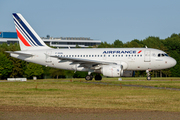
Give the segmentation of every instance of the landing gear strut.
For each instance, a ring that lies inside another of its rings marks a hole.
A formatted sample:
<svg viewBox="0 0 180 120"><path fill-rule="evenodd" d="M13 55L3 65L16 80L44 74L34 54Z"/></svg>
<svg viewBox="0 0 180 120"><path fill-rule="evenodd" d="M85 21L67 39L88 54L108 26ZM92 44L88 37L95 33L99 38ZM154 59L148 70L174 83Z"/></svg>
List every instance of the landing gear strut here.
<svg viewBox="0 0 180 120"><path fill-rule="evenodd" d="M152 70L149 69L147 71L146 69L147 76L147 80L151 80L151 74L148 72Z"/></svg>

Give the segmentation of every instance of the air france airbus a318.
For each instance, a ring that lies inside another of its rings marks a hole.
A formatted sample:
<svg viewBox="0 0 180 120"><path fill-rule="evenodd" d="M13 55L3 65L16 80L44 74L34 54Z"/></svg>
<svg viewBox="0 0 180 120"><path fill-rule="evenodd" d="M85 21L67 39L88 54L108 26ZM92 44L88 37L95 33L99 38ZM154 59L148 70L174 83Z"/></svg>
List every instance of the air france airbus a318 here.
<svg viewBox="0 0 180 120"><path fill-rule="evenodd" d="M102 74L105 76L111 77L132 76L133 71L142 70L146 70L147 74L147 79L150 80L151 78L149 71L152 70L157 70L164 69L172 67L176 65L176 60L169 56L163 51L157 49L147 48L104 48L72 49L54 49L47 46L28 23L21 14L17 13L13 13L13 17L20 45L21 51L6 51L13 57L23 60L47 66L61 69L77 71L87 71L88 75L84 78L87 80L93 80L92 72L99 74L95 76L95 80L100 80L103 78L99 75Z"/></svg>

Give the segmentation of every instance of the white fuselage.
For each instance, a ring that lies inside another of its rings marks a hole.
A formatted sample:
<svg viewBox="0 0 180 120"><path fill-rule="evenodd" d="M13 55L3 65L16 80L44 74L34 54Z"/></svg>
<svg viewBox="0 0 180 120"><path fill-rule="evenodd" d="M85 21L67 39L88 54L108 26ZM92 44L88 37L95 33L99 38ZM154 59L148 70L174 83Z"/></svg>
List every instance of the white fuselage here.
<svg viewBox="0 0 180 120"><path fill-rule="evenodd" d="M70 58L76 58L84 60L96 60L104 62L113 62L118 64L119 65L123 65L123 70L145 70L149 69L154 70L164 69L172 67L176 64L176 60L175 60L171 57L167 56L167 54L161 50L149 48L87 48L85 49L79 48L77 49L56 49L36 50L31 50L27 51L34 55L32 56L28 56L16 54L11 53L11 56L16 58L35 63L47 66L61 69L83 71L89 71L90 68L80 66L81 62L76 62L69 60L62 60L57 58L51 57L49 56L56 56Z"/></svg>

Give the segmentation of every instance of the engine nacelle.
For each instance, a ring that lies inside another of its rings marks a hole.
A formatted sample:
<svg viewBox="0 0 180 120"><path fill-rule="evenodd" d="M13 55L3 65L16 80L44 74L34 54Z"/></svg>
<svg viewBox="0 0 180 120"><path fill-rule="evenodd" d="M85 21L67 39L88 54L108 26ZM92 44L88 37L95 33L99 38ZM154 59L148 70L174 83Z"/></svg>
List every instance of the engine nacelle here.
<svg viewBox="0 0 180 120"><path fill-rule="evenodd" d="M101 72L104 76L111 77L119 77L123 75L123 66L121 65L104 65L101 70Z"/></svg>

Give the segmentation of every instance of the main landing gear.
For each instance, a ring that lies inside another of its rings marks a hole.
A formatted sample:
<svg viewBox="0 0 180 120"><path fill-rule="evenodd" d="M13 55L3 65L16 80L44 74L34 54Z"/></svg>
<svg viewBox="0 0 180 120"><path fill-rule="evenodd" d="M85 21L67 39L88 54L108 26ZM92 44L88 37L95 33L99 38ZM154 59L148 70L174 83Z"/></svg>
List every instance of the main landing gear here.
<svg viewBox="0 0 180 120"><path fill-rule="evenodd" d="M100 74L99 74L95 76L95 80L98 81L102 80L102 78Z"/></svg>
<svg viewBox="0 0 180 120"><path fill-rule="evenodd" d="M88 81L93 79L93 76L91 75L86 75L85 79Z"/></svg>
<svg viewBox="0 0 180 120"><path fill-rule="evenodd" d="M151 80L151 74L148 72L152 71L149 69L147 71L146 69L147 76L147 80Z"/></svg>
<svg viewBox="0 0 180 120"><path fill-rule="evenodd" d="M96 81L98 81L102 80L102 78L100 74L99 74L94 77ZM85 79L88 81L92 80L93 78L93 76L91 75L86 75Z"/></svg>

